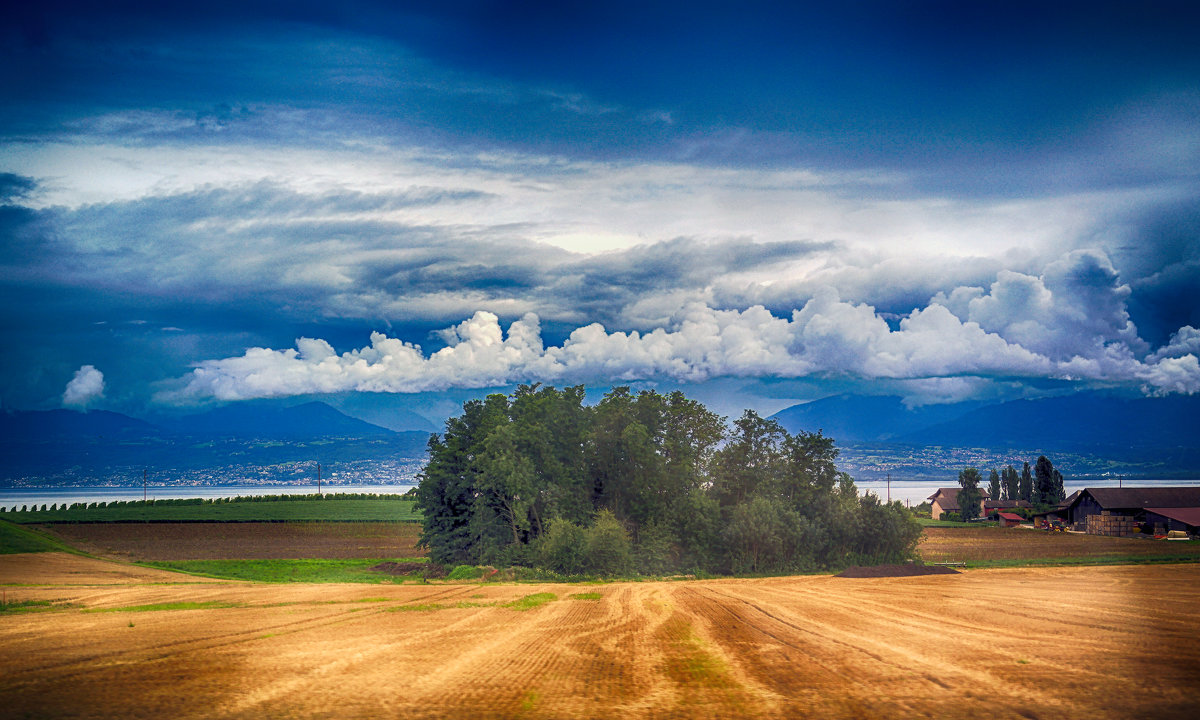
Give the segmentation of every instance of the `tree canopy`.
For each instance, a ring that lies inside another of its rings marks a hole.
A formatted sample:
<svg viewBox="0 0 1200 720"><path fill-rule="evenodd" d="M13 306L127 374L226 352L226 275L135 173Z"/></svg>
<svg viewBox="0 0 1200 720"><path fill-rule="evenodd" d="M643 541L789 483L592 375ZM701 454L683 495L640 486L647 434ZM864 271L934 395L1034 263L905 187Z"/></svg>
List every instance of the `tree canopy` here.
<svg viewBox="0 0 1200 720"><path fill-rule="evenodd" d="M981 478L979 471L973 467L968 467L959 473L959 483L961 488L958 493L957 497L960 515L963 521L970 521L980 516L981 510L980 504L983 499L983 493L979 486Z"/></svg>
<svg viewBox="0 0 1200 720"><path fill-rule="evenodd" d="M860 497L850 476L837 470L835 441L819 432L790 434L777 423L748 410L731 424L682 393L632 392L626 387L613 388L594 406L585 406L583 386L562 388L524 385L508 396L497 394L464 403L462 415L447 420L444 433L430 437L428 462L416 492L424 523L421 540L437 563L533 564L562 574L639 572L653 574L683 571L773 573L840 567L855 563L899 562L913 557L921 529L899 502L885 505L873 493Z"/></svg>

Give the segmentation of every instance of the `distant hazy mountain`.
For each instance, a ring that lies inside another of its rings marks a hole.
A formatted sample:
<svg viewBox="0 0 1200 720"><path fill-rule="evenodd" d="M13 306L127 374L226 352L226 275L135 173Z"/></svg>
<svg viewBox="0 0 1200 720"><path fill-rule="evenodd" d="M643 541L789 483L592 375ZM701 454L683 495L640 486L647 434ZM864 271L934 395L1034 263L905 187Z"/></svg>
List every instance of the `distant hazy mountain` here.
<svg viewBox="0 0 1200 720"><path fill-rule="evenodd" d="M789 407L771 416L790 432L822 430L825 435L843 443L873 442L890 441L919 429L947 421L980 407L978 402L923 406L909 409L899 397L840 395Z"/></svg>
<svg viewBox="0 0 1200 720"><path fill-rule="evenodd" d="M872 397L836 396L788 408L772 416L791 432L822 430L840 443L898 443L920 446L994 448L1037 448L1119 453L1124 449L1168 448L1194 448L1200 445L1200 397L1178 396L1127 398L1101 393L1080 393L1066 396L992 404L964 403L907 408L897 397Z"/></svg>
<svg viewBox="0 0 1200 720"><path fill-rule="evenodd" d="M1197 447L1200 443L1200 397L1175 395L1163 397L1120 398L1099 393L1085 393L1051 398L1013 401L972 410L950 421L931 425L899 437L900 441L916 444L962 447L1015 447L1080 450L1087 449L1116 452L1123 449Z"/></svg>
<svg viewBox="0 0 1200 720"><path fill-rule="evenodd" d="M429 432L396 432L348 416L323 403L315 402L292 407L252 403L231 405L195 415L166 419L154 424L112 412L59 410L52 411L0 413L0 479L24 477L105 477L108 470L133 467L157 470L210 468L216 470L231 466L274 466L307 461L321 461L327 464L421 458L425 453Z"/></svg>
<svg viewBox="0 0 1200 720"><path fill-rule="evenodd" d="M99 437L109 437L114 438L155 436L162 431L149 423L119 413L95 410L86 412L61 409L46 411L0 412L0 437L7 441L54 438Z"/></svg>
<svg viewBox="0 0 1200 720"><path fill-rule="evenodd" d="M362 437L395 435L393 431L346 415L326 404L319 402L310 402L298 406L286 407L250 403L229 405L201 413L165 420L163 425L176 433L195 436L288 439L324 437Z"/></svg>
<svg viewBox="0 0 1200 720"><path fill-rule="evenodd" d="M413 411L401 409L397 409L361 416L365 420L397 432L416 431L430 433L440 430L437 426L425 417Z"/></svg>

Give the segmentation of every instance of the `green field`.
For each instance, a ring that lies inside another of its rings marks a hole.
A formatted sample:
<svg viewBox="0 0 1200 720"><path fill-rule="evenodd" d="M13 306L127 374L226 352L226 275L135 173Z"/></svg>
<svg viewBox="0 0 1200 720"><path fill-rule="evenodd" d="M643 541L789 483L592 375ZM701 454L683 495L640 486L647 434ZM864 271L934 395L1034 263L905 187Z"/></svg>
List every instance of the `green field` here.
<svg viewBox="0 0 1200 720"><path fill-rule="evenodd" d="M82 504L43 510L7 511L1 517L14 523L27 524L89 522L420 522L421 514L413 509L414 502L397 495L347 496L337 495L275 496L259 498L161 500Z"/></svg>
<svg viewBox="0 0 1200 720"><path fill-rule="evenodd" d="M993 527L998 526L998 522L985 520L984 521L968 522L937 520L933 520L929 518L916 518L917 522L923 527L954 528Z"/></svg>
<svg viewBox="0 0 1200 720"><path fill-rule="evenodd" d="M0 554L32 553L41 552L77 552L56 539L47 536L4 520L0 520Z"/></svg>
<svg viewBox="0 0 1200 720"><path fill-rule="evenodd" d="M299 582L308 583L401 583L407 580L421 581L420 575L396 576L369 570L373 566L386 561L411 562L425 562L426 558L334 559L205 560L140 563L147 566L216 578L279 583Z"/></svg>

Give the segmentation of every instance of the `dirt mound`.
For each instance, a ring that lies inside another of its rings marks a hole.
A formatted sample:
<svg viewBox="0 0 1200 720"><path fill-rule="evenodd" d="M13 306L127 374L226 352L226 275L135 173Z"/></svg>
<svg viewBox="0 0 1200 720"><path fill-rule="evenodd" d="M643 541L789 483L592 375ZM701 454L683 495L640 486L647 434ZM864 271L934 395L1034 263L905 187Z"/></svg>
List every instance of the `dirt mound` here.
<svg viewBox="0 0 1200 720"><path fill-rule="evenodd" d="M900 565L893 564L889 565L865 566L853 566L836 575L836 577L858 578L903 577L945 574L959 574L957 570L945 566L931 565L905 564Z"/></svg>

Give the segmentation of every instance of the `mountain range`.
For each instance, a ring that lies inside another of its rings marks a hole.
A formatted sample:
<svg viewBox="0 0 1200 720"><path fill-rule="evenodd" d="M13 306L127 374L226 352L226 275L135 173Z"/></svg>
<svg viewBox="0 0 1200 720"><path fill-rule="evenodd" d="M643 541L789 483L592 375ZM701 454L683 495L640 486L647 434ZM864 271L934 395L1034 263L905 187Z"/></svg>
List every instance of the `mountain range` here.
<svg viewBox="0 0 1200 720"><path fill-rule="evenodd" d="M975 402L909 407L898 397L835 396L786 408L771 417L791 432L820 430L840 443L887 443L920 446L992 448L1042 448L1048 450L1115 453L1174 448L1194 449L1200 446L1200 396L1127 397L1095 392L1028 400L1017 400L994 404Z"/></svg>
<svg viewBox="0 0 1200 720"><path fill-rule="evenodd" d="M771 416L790 432L821 430L842 448L841 461L860 478L883 474L941 476L964 463L962 449L987 449L992 455L975 453L972 462L981 466L1037 457L1035 453L1053 453L1080 473L1101 474L1111 472L1156 477L1194 476L1200 472L1200 396L1128 397L1099 393L1081 393L1066 396L998 403L969 402L909 407L898 397L840 395L789 407ZM39 477L86 484L111 477L140 476L143 468L178 474L267 467L275 476L284 477L297 463L378 466L399 462L418 467L425 455L428 431L395 431L345 414L320 401L288 406L275 402L250 402L230 405L190 415L139 419L113 412L60 410L0 413L0 483ZM410 422L400 417L392 425Z"/></svg>
<svg viewBox="0 0 1200 720"><path fill-rule="evenodd" d="M147 421L108 411L51 410L0 413L0 482L16 478L69 476L94 480L128 467L151 468L162 471L280 466L299 462L352 463L423 459L429 434L423 431L395 431L345 415L327 404L311 402L289 407L268 403L247 403L222 407L195 414Z"/></svg>

